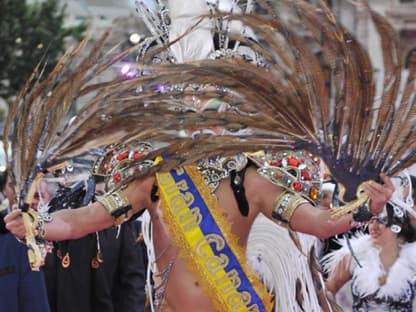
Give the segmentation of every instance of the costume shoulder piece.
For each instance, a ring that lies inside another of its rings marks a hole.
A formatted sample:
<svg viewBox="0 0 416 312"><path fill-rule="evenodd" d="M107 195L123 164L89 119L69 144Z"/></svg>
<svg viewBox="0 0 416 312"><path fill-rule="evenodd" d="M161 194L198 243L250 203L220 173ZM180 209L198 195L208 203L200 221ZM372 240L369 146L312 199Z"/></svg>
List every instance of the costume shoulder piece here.
<svg viewBox="0 0 416 312"><path fill-rule="evenodd" d="M145 169L153 166L154 162L153 160L146 159L146 157L153 149L152 143L137 141L132 141L128 143L111 144L105 147L101 155L98 157L93 165L92 172L93 176L100 176L106 179L107 189L111 190L119 187L129 177L134 176L135 172L144 171Z"/></svg>
<svg viewBox="0 0 416 312"><path fill-rule="evenodd" d="M230 172L234 170L238 172L245 168L247 164L247 157L243 154L238 154L238 155L227 157L216 157L200 161L198 165L198 169L202 174L207 185L209 185L212 192L216 190L219 185L220 181L230 176Z"/></svg>
<svg viewBox="0 0 416 312"><path fill-rule="evenodd" d="M416 272L416 242L411 242L413 243L407 243L402 246L401 254L407 263L407 264L412 270Z"/></svg>
<svg viewBox="0 0 416 312"><path fill-rule="evenodd" d="M306 151L269 152L260 151L255 153L248 153L247 157L259 167L258 172L273 183L283 187L287 190L299 194L313 203L320 198L319 190L324 179L322 164L320 158Z"/></svg>
<svg viewBox="0 0 416 312"><path fill-rule="evenodd" d="M415 250L416 244L403 244L398 257L389 269L385 270L380 260L379 252L375 247L371 247L360 254L357 253L357 257L360 262L361 266L356 265L352 271L353 275L352 282L352 288L354 295L362 299L368 296L391 303L396 302L403 304L411 301L413 296L415 284L414 275L415 277L415 258L416 254Z"/></svg>

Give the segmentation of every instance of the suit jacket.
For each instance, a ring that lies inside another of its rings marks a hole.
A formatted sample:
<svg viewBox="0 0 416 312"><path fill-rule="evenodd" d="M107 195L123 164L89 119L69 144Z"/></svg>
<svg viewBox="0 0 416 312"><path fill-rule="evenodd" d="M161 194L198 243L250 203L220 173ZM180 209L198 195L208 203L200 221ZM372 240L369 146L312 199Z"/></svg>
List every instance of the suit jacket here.
<svg viewBox="0 0 416 312"><path fill-rule="evenodd" d="M23 244L19 243L11 233L7 232L0 235L0 311L9 312L50 312L48 302L44 278L42 271L32 271L29 264L27 253L27 247Z"/></svg>
<svg viewBox="0 0 416 312"><path fill-rule="evenodd" d="M145 297L145 254L143 248L143 242L135 242L140 230L140 223L134 219L122 225L119 233L117 228L111 228L98 232L103 261L98 268L92 268L91 262L97 254L97 245L96 232L80 239L61 242L57 243L53 253L49 255L44 269L46 277L49 299L52 312L137 312L144 311ZM70 259L70 265L66 269L62 265L62 257L68 252Z"/></svg>

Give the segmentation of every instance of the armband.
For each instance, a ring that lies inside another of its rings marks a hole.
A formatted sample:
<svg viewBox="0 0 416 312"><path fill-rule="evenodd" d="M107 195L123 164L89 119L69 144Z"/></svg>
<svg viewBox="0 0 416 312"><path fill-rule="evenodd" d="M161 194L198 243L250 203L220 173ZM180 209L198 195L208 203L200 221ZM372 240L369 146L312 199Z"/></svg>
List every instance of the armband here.
<svg viewBox="0 0 416 312"><path fill-rule="evenodd" d="M298 195L291 192L286 191L276 197L274 204L272 214L273 218L284 223L289 223L292 216L295 211L301 204L308 203L308 201L302 197Z"/></svg>
<svg viewBox="0 0 416 312"><path fill-rule="evenodd" d="M122 190L119 190L102 196L97 196L97 202L104 206L107 211L115 218L114 224L117 225L121 224L129 219L132 215L132 213L128 213L131 211L132 207L126 195Z"/></svg>

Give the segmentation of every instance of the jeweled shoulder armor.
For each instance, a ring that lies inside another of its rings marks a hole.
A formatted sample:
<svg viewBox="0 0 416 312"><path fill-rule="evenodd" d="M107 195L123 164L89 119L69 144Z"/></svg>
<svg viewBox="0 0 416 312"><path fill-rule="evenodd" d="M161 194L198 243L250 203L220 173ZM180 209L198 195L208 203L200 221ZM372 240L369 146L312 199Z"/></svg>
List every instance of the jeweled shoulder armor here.
<svg viewBox="0 0 416 312"><path fill-rule="evenodd" d="M322 183L324 179L323 171L323 165L320 158L306 151L267 152L263 151L252 153L248 153L247 157L259 167L258 172L273 183L282 187L289 191L297 193L315 205L320 198L320 191Z"/></svg>
<svg viewBox="0 0 416 312"><path fill-rule="evenodd" d="M248 161L246 156L243 154L233 156L225 157L217 157L199 161L198 168L199 172L203 175L205 182L209 185L212 192L213 192L218 188L220 181L230 176L230 172L234 170L238 172L242 170L246 166Z"/></svg>

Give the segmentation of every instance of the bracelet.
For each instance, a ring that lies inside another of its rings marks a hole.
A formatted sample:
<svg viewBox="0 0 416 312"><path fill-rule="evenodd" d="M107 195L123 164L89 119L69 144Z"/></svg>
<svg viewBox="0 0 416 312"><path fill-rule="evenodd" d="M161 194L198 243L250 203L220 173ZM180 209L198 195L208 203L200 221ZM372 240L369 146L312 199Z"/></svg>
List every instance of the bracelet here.
<svg viewBox="0 0 416 312"><path fill-rule="evenodd" d="M294 212L301 204L308 203L308 201L299 195L291 192L286 191L277 196L275 200L272 213L272 217L277 220L285 223L289 223L292 216Z"/></svg>
<svg viewBox="0 0 416 312"><path fill-rule="evenodd" d="M38 213L34 211L29 210L28 213L31 218L32 222L32 227L34 235L38 240L45 240L46 231L45 228L45 223L47 223L51 222L53 218L52 217L48 212Z"/></svg>
<svg viewBox="0 0 416 312"><path fill-rule="evenodd" d="M117 190L119 191L112 192L103 196L97 196L97 202L104 206L107 211L115 218L115 225L118 225L128 220L131 216L133 214L128 212L132 209L132 207L126 195L122 190Z"/></svg>
<svg viewBox="0 0 416 312"><path fill-rule="evenodd" d="M52 221L53 220L52 215L47 212L43 212L38 214L37 226L36 227L37 234L37 238L44 240L45 238L46 232L45 227L45 223L48 223Z"/></svg>

